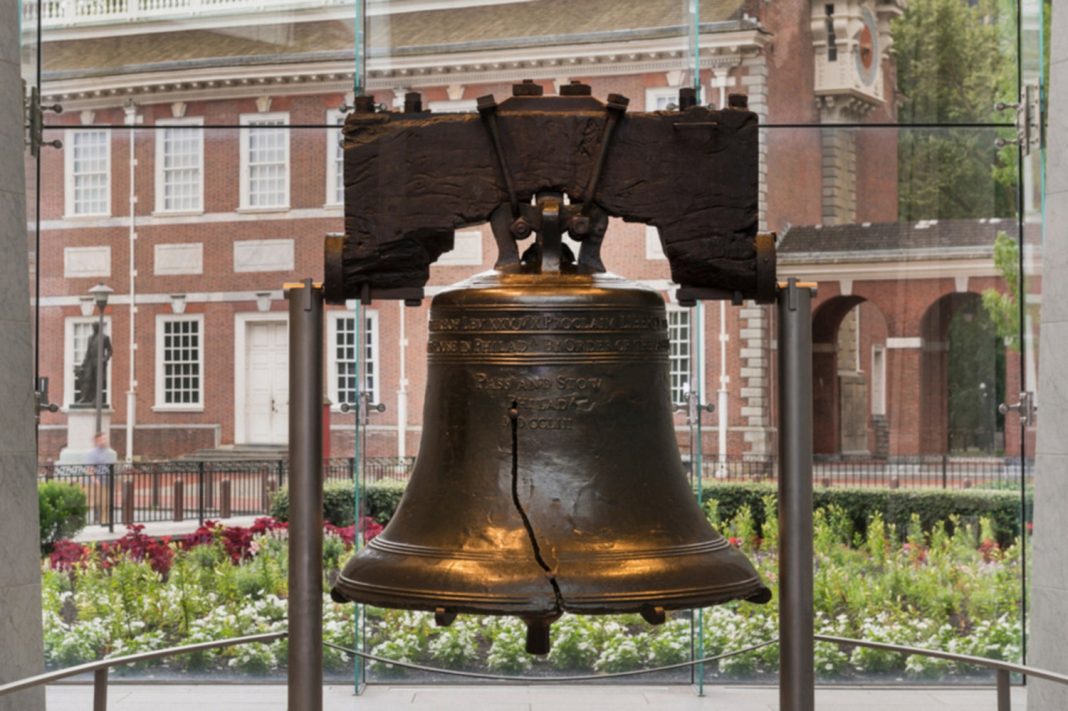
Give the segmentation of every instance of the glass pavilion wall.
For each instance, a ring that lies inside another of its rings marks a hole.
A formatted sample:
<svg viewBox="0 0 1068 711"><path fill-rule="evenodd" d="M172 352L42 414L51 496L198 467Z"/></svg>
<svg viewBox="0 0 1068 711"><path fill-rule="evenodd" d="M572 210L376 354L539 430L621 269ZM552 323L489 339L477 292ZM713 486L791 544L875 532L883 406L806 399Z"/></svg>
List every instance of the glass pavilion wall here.
<svg viewBox="0 0 1068 711"><path fill-rule="evenodd" d="M550 95L572 79L588 83L598 98L622 92L636 111L671 109L681 87L697 88L701 102L721 107L738 93L761 118L761 229L777 232L780 274L819 282L813 313L815 481L820 497L845 488L894 492L925 488L1016 496L1013 521L987 544L979 518L960 521L955 539L872 523L853 531L828 510L818 518L818 632L972 651L1026 661L1027 540L1034 423L1009 406L1036 387L1042 229L1042 130L1022 130L1016 120L1042 104L1042 17L1038 0L970 4L945 0L748 3L742 0L443 1L439 3L221 0L209 5L125 1L105 3L22 2L26 86L64 110L45 113L44 147L28 162L38 375L50 378L52 401L69 405L82 295L99 280L111 285L113 443L123 456L160 460L211 446L285 445L282 282L322 274L321 239L344 230L338 126L354 95L369 91L384 108L398 107L412 90L432 112L474 111L477 96L509 96L512 84L532 78ZM747 516L714 492L773 481L777 470L775 310L746 303L678 306L655 232L637 224L611 225L604 247L609 270L660 290L668 303L676 435L699 497L718 501L718 526L774 577L773 530L763 515L772 489L759 489ZM349 610L328 604L328 635L380 655L438 666L541 675L630 670L711 656L775 636L775 612L743 604L679 615L655 630L636 619L560 622L555 657L533 661L521 653L513 622L468 620L441 632L427 616L367 609L355 624ZM327 374L332 457L354 461L356 506L365 515L383 472L401 471L418 452L425 373L427 301L414 308L391 302L352 304L328 312ZM867 681L891 675L938 681L974 680L978 672L818 647L821 680ZM427 294L492 266L496 248L485 225L459 231L456 249L432 268ZM770 648L740 659L652 677L680 683L775 677L775 650ZM167 381L167 335L179 322L196 323L198 380L178 385ZM52 458L65 441L65 412L43 415L39 435L42 459ZM401 678L439 683L449 679L359 663L356 682ZM947 551L966 548L980 581L960 580ZM286 657L276 651L260 663L205 666L278 672ZM953 590L952 614L934 615L937 588ZM87 642L87 657L116 649L110 636ZM330 673L348 677L353 661L337 654Z"/></svg>

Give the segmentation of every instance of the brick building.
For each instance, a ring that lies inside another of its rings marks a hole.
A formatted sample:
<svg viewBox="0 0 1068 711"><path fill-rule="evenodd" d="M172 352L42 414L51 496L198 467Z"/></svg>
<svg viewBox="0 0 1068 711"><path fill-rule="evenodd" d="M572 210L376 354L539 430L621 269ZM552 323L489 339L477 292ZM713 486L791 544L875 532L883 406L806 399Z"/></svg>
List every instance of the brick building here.
<svg viewBox="0 0 1068 711"><path fill-rule="evenodd" d="M322 273L322 238L343 229L337 123L351 98L354 34L350 5L325 0L255 3L248 0L221 0L196 16L75 5L69 14L43 17L42 88L45 103L62 102L64 114L50 117L46 140L62 139L62 150L45 149L41 163L40 226L40 374L51 378L52 399L67 407L75 396L73 375L94 317L84 298L98 281L115 289L107 315L114 351L108 381L114 415L112 442L118 452L151 459L229 445L284 445L286 436L286 311L281 284ZM761 123L761 227L783 233L783 271L821 280L816 323L821 355L844 332L860 334L853 366L883 346L884 389L859 365L843 380L839 362L815 366L833 374L819 404L821 453L903 456L937 450L940 434L922 435L906 382L917 377L902 362L919 358L909 345L929 304L960 286L955 265L931 262L926 270L886 272L881 286L857 275L874 273L856 239L897 220L896 131L833 128L833 124L891 123L896 119L890 20L901 12L901 0L782 1L720 0L703 2L697 40L703 101L722 106L728 93L746 94ZM595 96L622 92L635 110L664 109L693 78L684 4L677 1L443 0L434 3L370 3L368 85L381 105L396 106L406 91L419 91L431 111L472 111L478 95L507 95L514 80L531 77L550 93L575 78L591 85ZM760 459L774 454L773 331L767 307L708 304L695 312L676 308L656 232L623 223L610 226L603 257L609 270L658 288L669 302L674 396L681 398L695 368L685 343L697 332L708 347L700 377L705 400L719 409L705 419L704 451ZM351 373L357 346L368 365L366 389L388 409L373 416L368 435L371 455L414 454L418 448L424 383L427 309L382 301L366 311L365 341L356 345L352 309L330 310L327 326L327 395L333 403L353 402L358 387ZM433 267L428 293L492 266L496 251L487 229L475 226L457 233L456 248ZM989 226L959 231L972 253L965 292L993 283ZM43 415L40 456L52 459L66 442L66 414ZM343 456L352 448L353 416L334 409L332 454ZM845 431L841 414L859 407L865 427ZM888 323L881 332L864 313L879 308ZM897 233L893 250L925 249ZM899 262L923 259L910 251ZM688 429L679 415L680 442Z"/></svg>

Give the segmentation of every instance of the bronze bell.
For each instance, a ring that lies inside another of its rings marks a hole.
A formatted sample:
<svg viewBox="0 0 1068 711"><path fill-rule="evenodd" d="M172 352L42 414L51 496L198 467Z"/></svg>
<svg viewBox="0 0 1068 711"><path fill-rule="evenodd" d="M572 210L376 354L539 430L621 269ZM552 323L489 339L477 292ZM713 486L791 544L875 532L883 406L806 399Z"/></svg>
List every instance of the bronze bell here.
<svg viewBox="0 0 1068 711"><path fill-rule="evenodd" d="M484 273L436 295L431 305L427 384L421 447L408 487L392 520L381 534L349 560L332 591L333 598L385 607L436 611L438 624L448 624L459 613L518 615L528 623L527 651L546 654L549 646L549 625L565 611L582 614L641 613L650 623L662 622L666 610L701 607L737 599L766 602L771 596L748 560L709 525L688 483L676 441L669 391L669 345L665 304L659 293L612 275L585 273L566 261L557 271L526 267Z"/></svg>

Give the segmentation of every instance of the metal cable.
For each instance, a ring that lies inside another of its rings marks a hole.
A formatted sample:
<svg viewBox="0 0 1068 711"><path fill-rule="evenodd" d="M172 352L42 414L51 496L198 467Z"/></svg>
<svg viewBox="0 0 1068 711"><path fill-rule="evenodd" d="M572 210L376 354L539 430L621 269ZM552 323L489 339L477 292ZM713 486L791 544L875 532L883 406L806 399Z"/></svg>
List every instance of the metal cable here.
<svg viewBox="0 0 1068 711"><path fill-rule="evenodd" d="M512 676L444 669L390 659L336 645L325 641L324 646L364 659L419 671L486 680L505 682L540 683L566 683L607 679L641 675L689 667L735 656L754 651L778 643L778 637L752 646L710 657L658 667L629 671L600 674L550 677Z"/></svg>

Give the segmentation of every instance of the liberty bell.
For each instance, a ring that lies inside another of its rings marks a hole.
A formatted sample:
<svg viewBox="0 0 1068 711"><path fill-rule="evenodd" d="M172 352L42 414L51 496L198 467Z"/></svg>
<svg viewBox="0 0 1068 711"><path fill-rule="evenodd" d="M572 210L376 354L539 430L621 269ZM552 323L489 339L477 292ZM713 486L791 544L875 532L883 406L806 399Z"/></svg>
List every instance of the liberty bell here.
<svg viewBox="0 0 1068 711"><path fill-rule="evenodd" d="M527 652L548 653L550 625L565 612L584 614L639 613L652 625L665 621L665 611L706 606L739 599L766 603L771 595L748 560L709 525L688 482L676 440L669 389L669 341L664 300L657 292L603 271L598 250L609 220L604 208L557 190L538 190L500 205L490 220L502 255L496 268L436 294L430 308L427 381L421 445L408 486L392 519L382 533L350 559L330 592L334 599L384 607L433 611L439 624L448 624L459 614L516 615L528 625ZM481 117L503 172L508 145L493 137L498 127ZM583 243L577 260L561 240L565 231ZM578 194L594 195L598 182L596 167ZM528 237L536 238L520 260L516 243Z"/></svg>

